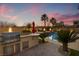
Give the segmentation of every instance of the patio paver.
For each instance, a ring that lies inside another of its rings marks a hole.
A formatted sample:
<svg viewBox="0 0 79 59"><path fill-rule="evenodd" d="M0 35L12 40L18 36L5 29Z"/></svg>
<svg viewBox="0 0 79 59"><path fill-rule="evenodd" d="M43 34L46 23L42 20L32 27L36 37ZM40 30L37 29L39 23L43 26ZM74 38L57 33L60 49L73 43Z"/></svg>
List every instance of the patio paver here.
<svg viewBox="0 0 79 59"><path fill-rule="evenodd" d="M24 49L23 52L21 52L15 55L20 56L63 56L59 53L58 49L59 47L60 46L52 43L45 43L43 44L39 44L39 45L34 47L27 50L28 49Z"/></svg>

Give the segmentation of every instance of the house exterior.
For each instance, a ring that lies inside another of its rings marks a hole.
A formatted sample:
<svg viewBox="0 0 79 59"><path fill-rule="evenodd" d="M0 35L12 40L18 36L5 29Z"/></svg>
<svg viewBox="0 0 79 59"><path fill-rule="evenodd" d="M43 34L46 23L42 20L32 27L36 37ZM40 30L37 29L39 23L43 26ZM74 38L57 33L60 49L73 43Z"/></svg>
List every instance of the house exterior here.
<svg viewBox="0 0 79 59"><path fill-rule="evenodd" d="M79 20L75 20L77 21L73 21L74 28L75 27L79 27Z"/></svg>

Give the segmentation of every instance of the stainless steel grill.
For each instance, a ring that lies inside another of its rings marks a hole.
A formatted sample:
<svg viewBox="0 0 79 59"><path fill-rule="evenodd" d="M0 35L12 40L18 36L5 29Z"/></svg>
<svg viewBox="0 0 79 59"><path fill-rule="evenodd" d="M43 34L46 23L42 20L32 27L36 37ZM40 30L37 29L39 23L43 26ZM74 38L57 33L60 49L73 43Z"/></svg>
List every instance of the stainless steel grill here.
<svg viewBox="0 0 79 59"><path fill-rule="evenodd" d="M1 33L0 36L0 43L1 41L4 45L4 43L8 43L15 42L20 40L20 33L18 32L11 32L7 33Z"/></svg>

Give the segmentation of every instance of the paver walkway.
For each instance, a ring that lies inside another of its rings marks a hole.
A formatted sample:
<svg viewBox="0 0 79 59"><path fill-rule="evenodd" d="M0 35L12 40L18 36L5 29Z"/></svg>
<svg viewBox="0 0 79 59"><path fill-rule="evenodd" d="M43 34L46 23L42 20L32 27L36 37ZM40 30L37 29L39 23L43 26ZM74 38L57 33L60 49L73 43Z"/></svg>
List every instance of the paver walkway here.
<svg viewBox="0 0 79 59"><path fill-rule="evenodd" d="M22 52L18 53L17 56L63 56L59 53L58 49L59 47L60 46L52 43L45 43L43 44L39 44L39 45L29 49L28 50L26 49Z"/></svg>

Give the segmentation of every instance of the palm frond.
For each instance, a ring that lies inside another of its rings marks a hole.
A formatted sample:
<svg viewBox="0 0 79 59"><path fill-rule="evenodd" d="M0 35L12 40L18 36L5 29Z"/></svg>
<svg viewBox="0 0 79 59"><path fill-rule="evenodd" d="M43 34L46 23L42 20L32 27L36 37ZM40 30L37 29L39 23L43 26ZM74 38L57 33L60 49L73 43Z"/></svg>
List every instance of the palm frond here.
<svg viewBox="0 0 79 59"><path fill-rule="evenodd" d="M77 40L77 39L79 36L77 36L79 33L73 32L72 33L70 36L70 37L69 41L72 42L76 40Z"/></svg>
<svg viewBox="0 0 79 59"><path fill-rule="evenodd" d="M70 30L62 30L58 32L58 39L59 41L64 43L65 41L66 43L76 41L78 38L79 40L79 36L76 36L79 34L74 31L71 32Z"/></svg>
<svg viewBox="0 0 79 59"><path fill-rule="evenodd" d="M79 37L74 37L76 38L73 38L69 41L72 42L73 42L77 40L78 38L79 40Z"/></svg>

